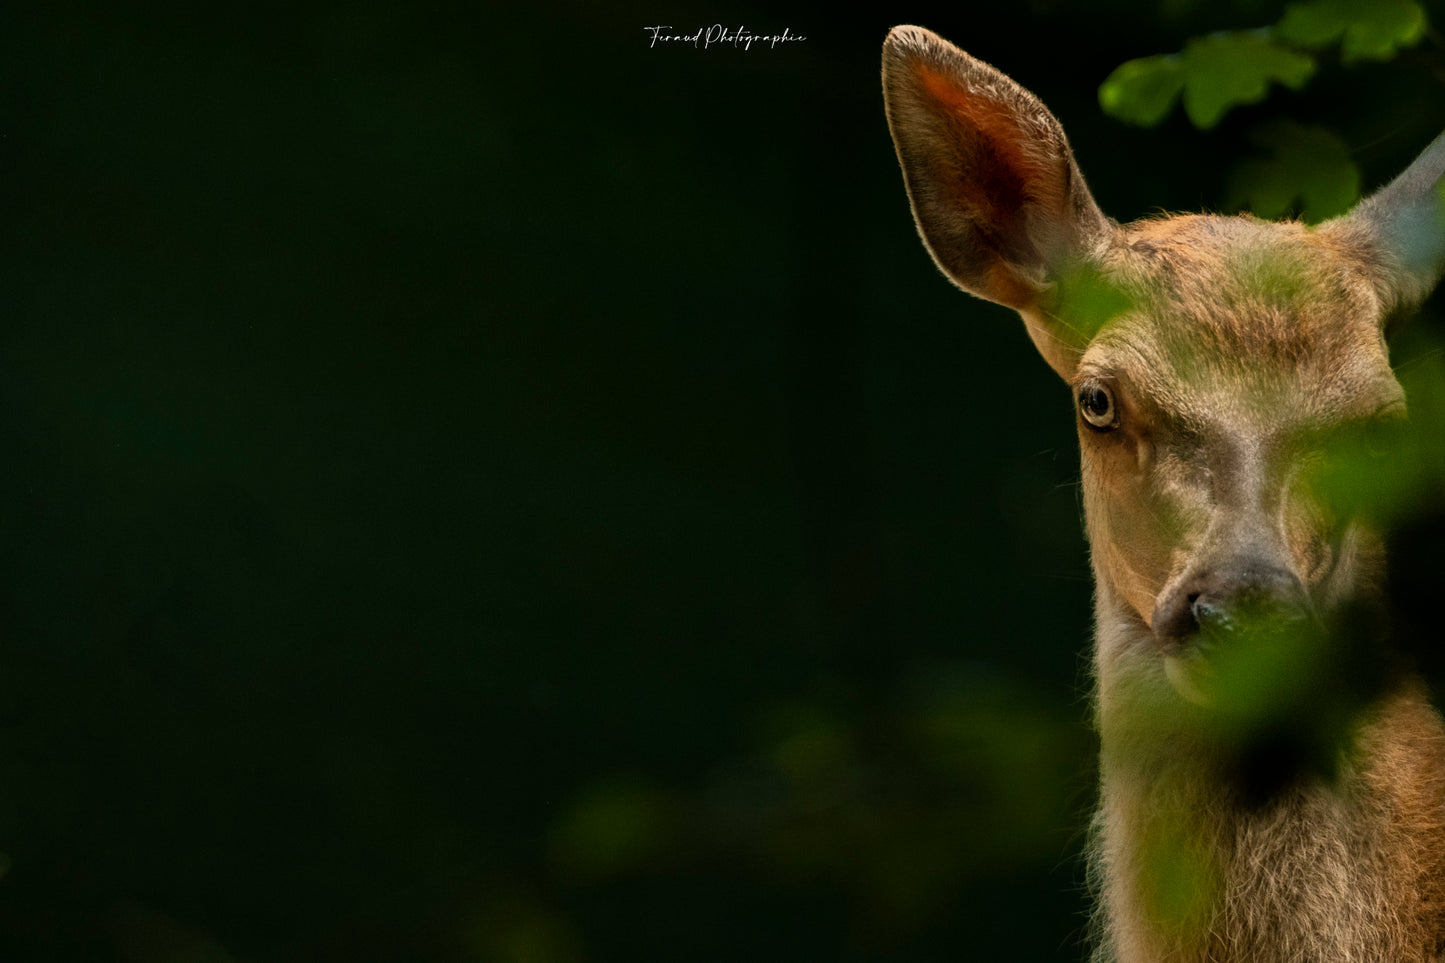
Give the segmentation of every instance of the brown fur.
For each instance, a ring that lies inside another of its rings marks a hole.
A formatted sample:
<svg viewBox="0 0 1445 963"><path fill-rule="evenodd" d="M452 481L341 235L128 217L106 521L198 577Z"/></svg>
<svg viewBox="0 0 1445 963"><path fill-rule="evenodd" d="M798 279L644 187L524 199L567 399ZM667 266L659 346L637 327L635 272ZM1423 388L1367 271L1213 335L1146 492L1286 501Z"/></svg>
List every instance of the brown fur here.
<svg viewBox="0 0 1445 963"><path fill-rule="evenodd" d="M1323 624L1379 595L1383 574L1382 542L1370 526L1321 495L1308 480L1336 437L1403 415L1404 395L1389 368L1385 324L1425 295L1445 267L1445 137L1435 143L1408 171L1354 213L1317 228L1238 217L1176 216L1116 226L1096 209L1059 125L1038 100L1006 77L919 27L898 27L883 48L887 115L920 234L941 270L965 290L1019 311L1038 349L1079 398L1084 501L1096 583L1096 710L1101 739L1101 799L1091 866L1100 904L1096 958L1101 963L1423 963L1445 957L1445 727L1415 678L1392 670L1380 650L1378 680L1368 685L1314 670L1333 650L1308 651L1276 679L1265 713L1236 732L1207 686L1217 653L1199 643L1205 618L1196 602L1268 597L1278 610ZM1247 775L1248 753L1278 725L1327 709L1344 719L1323 758L1300 763L1298 774L1259 789ZM1106 396L1113 424L1086 424L1083 398ZM1237 632L1225 640L1239 647L1273 644ZM1328 632L1309 644L1334 645Z"/></svg>

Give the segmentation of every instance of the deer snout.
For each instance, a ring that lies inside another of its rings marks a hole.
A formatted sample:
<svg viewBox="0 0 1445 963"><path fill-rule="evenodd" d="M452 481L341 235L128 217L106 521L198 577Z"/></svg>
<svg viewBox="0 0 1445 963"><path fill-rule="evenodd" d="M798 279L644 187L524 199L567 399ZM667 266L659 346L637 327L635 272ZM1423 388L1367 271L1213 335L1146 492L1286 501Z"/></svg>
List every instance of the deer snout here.
<svg viewBox="0 0 1445 963"><path fill-rule="evenodd" d="M1289 680L1308 668L1298 662L1319 624L1304 585L1289 569L1255 560L1212 567L1186 576L1159 598L1153 616L1153 632L1163 647L1165 675L1179 694L1198 705L1217 706L1230 690L1288 690L1294 683Z"/></svg>
<svg viewBox="0 0 1445 963"><path fill-rule="evenodd" d="M1173 650L1189 645L1218 642L1243 634L1282 629L1311 620L1313 616L1308 594L1300 580L1289 569L1266 563L1245 562L1215 567L1187 577L1160 597L1154 610L1152 622L1155 635L1166 648Z"/></svg>

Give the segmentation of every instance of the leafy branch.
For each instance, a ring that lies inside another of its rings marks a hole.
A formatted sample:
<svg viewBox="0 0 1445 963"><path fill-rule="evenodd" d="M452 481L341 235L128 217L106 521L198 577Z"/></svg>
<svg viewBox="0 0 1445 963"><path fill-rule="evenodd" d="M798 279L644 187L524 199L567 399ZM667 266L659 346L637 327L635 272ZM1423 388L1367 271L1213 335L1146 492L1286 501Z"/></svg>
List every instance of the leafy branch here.
<svg viewBox="0 0 1445 963"><path fill-rule="evenodd" d="M1321 55L1337 47L1341 65L1390 60L1425 37L1430 28L1423 7L1415 0L1304 0L1289 5L1276 24L1255 30L1220 32L1189 40L1180 52L1131 60L1116 68L1099 88L1099 102L1107 114L1127 123L1149 127L1163 123L1179 102L1192 125L1201 130L1212 130L1233 108L1262 102L1276 85L1299 92L1319 72ZM1250 137L1267 155L1240 162L1230 178L1229 203L1273 219L1295 207L1306 220L1317 221L1345 212L1359 197L1360 174L1344 141L1327 128L1290 123L1277 123L1257 128Z"/></svg>

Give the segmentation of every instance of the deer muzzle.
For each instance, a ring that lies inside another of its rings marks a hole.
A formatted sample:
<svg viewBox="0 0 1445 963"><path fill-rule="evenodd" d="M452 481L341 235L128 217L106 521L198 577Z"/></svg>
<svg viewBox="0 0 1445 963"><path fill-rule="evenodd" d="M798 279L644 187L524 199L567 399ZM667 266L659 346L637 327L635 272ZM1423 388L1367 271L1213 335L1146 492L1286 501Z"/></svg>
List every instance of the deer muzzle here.
<svg viewBox="0 0 1445 963"><path fill-rule="evenodd" d="M1220 686L1270 686L1267 680L1274 676L1279 683L1295 674L1290 663L1296 659L1307 660L1311 642L1323 629L1303 583L1288 569L1262 559L1235 559L1187 574L1160 597L1153 612L1153 631L1162 648L1168 679L1182 696L1200 705L1216 705L1221 699Z"/></svg>

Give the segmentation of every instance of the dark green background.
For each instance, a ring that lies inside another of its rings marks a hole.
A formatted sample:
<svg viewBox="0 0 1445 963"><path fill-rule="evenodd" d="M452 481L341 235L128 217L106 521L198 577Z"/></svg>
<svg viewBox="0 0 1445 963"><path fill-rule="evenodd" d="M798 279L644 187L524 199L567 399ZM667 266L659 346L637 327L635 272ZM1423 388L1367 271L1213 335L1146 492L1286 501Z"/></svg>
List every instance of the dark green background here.
<svg viewBox="0 0 1445 963"><path fill-rule="evenodd" d="M0 593L0 959L134 961L1076 960L1086 919L1080 853L1094 786L1085 658L1091 614L1069 397L1009 314L951 289L917 243L882 115L877 53L893 22L922 22L1020 79L1062 117L1101 205L1117 218L1218 204L1228 163L1246 150L1245 128L1129 130L1100 116L1096 86L1123 59L1177 49L1192 32L1270 22L1280 5L955 3L840 10L833 4L86 4L61 1L0 12ZM1431 60L1323 74L1308 97L1277 97L1270 109L1342 125L1374 186L1403 165L1445 122ZM646 25L692 30L718 21L808 37L783 49L647 48Z"/></svg>

